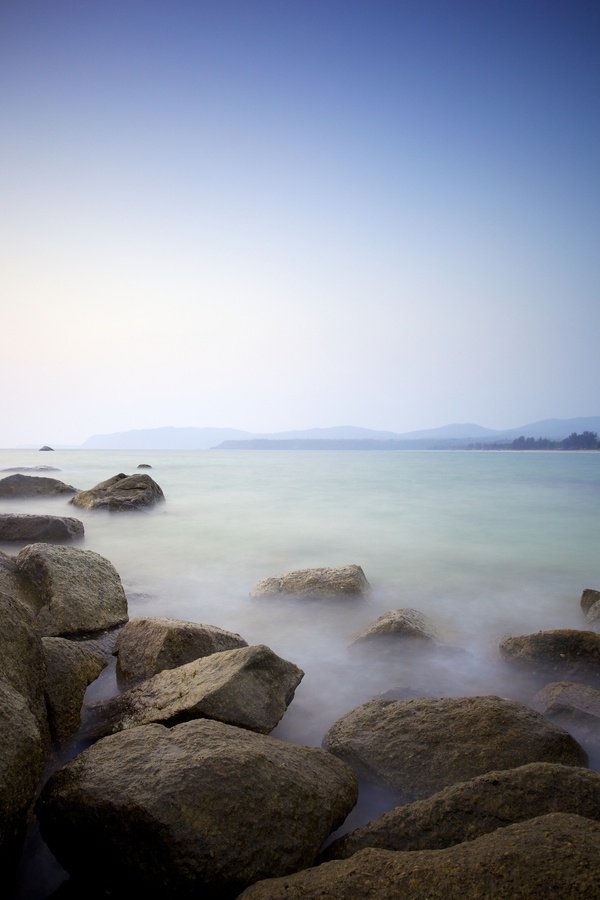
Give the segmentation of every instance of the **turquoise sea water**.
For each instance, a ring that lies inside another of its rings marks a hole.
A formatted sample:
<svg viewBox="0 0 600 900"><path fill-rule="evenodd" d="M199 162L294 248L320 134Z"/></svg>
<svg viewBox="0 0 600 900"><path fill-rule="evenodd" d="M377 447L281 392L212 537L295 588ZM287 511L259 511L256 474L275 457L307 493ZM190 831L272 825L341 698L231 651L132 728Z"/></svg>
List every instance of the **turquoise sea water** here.
<svg viewBox="0 0 600 900"><path fill-rule="evenodd" d="M85 547L107 556L119 571L128 594L131 615L165 615L222 626L240 633L251 643L264 643L301 666L307 674L277 733L309 743L319 743L324 731L337 716L376 693L408 685L414 691L439 695L489 693L522 696L523 688L499 662L496 645L503 636L546 628L586 627L578 603L583 587L600 587L600 453L431 452L149 451L0 451L0 468L19 465L55 465L62 471L50 474L83 489L119 472L131 473L144 461L166 494L166 503L149 512L124 515L78 510L61 499L2 501L2 510L74 515L85 521ZM402 607L417 608L434 619L442 640L465 651L458 659L420 666L400 653L394 660L359 659L347 649L354 632L387 610ZM249 599L249 592L258 579L297 568L360 563L372 587L369 599L359 605Z"/></svg>

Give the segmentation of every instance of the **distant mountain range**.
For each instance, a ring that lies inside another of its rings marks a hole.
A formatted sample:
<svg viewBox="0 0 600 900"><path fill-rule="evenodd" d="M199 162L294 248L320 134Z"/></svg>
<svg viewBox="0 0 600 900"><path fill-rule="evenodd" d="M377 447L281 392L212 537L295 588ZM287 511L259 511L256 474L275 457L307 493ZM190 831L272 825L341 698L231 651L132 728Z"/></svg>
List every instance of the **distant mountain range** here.
<svg viewBox="0 0 600 900"><path fill-rule="evenodd" d="M231 449L430 449L459 448L474 444L509 442L518 436L562 440L573 432L591 431L600 433L600 416L565 419L546 419L506 430L494 430L471 423L445 425L437 428L401 433L375 430L353 426L338 426L262 434L228 428L166 427L93 435L80 446L84 449L127 449L154 450Z"/></svg>

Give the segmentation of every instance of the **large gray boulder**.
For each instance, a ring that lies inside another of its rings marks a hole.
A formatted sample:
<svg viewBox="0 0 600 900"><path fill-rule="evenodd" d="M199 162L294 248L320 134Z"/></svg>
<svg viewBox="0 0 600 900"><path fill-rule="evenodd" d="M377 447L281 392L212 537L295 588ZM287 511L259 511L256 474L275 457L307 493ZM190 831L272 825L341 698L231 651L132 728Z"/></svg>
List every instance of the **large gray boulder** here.
<svg viewBox="0 0 600 900"><path fill-rule="evenodd" d="M14 474L0 479L0 498L14 498L44 496L56 496L76 493L77 489L54 478L39 476L29 476L21 474Z"/></svg>
<svg viewBox="0 0 600 900"><path fill-rule="evenodd" d="M130 620L120 631L116 644L117 662L117 676L122 683L129 684L149 678L161 671L178 667L194 660L214 653L248 646L246 641L238 634L226 631L214 626L193 623L167 618L156 617Z"/></svg>
<svg viewBox="0 0 600 900"><path fill-rule="evenodd" d="M79 730L82 704L87 686L96 679L107 663L103 656L87 648L85 644L58 637L43 637L42 642L46 664L45 694L51 733L55 741L60 744L64 743Z"/></svg>
<svg viewBox="0 0 600 900"><path fill-rule="evenodd" d="M95 736L117 732L124 729L156 722L170 724L197 718L209 718L235 725L265 734L273 730L285 712L304 673L294 664L278 656L265 645L257 645L213 654L174 669L165 670L130 690L93 708L97 722L91 725L90 733Z"/></svg>
<svg viewBox="0 0 600 900"><path fill-rule="evenodd" d="M505 660L541 674L557 673L564 677L586 676L593 677L600 677L600 634L592 631L569 629L559 629L505 638L500 645L500 653Z"/></svg>
<svg viewBox="0 0 600 900"><path fill-rule="evenodd" d="M121 473L98 484L89 490L81 491L74 496L70 502L77 506L88 509L105 509L112 512L137 510L151 506L165 499L162 489L148 474L136 474L129 476Z"/></svg>
<svg viewBox="0 0 600 900"><path fill-rule="evenodd" d="M293 571L278 577L271 577L258 582L251 592L252 597L264 597L282 595L296 595L314 598L361 597L369 588L369 584L361 567L357 565L349 565L342 567L334 568L330 567L309 569Z"/></svg>
<svg viewBox="0 0 600 900"><path fill-rule="evenodd" d="M22 549L16 559L17 568L22 575L26 576L37 595L40 606L38 614L38 625L42 634L46 636L61 636L87 633L101 630L121 624L127 620L127 603L119 575L108 560L94 552L64 546L36 543Z"/></svg>
<svg viewBox="0 0 600 900"><path fill-rule="evenodd" d="M44 541L63 541L81 539L84 535L84 527L82 522L75 518L46 515L0 514L0 540L29 542Z"/></svg>
<svg viewBox="0 0 600 900"><path fill-rule="evenodd" d="M577 742L562 729L548 722L538 713L516 702L493 696L455 698L423 698L412 700L371 700L342 717L329 729L323 741L324 748L350 764L359 775L368 781L384 784L399 792L404 800L421 799L457 782L464 781L493 770L513 768L532 762L549 762L583 766L587 765L587 756Z"/></svg>
<svg viewBox="0 0 600 900"><path fill-rule="evenodd" d="M386 612L357 635L352 641L352 645L371 645L379 647L386 644L408 639L431 643L436 641L436 632L433 623L420 611L410 608L403 608Z"/></svg>
<svg viewBox="0 0 600 900"><path fill-rule="evenodd" d="M245 900L304 900L317 897L323 900L344 900L369 897L390 900L405 898L412 900L484 900L540 900L544 898L580 898L584 900L597 900L600 881L600 824L584 817L559 813L554 813L502 828L471 841L445 849L405 852L365 849L347 859L334 861L288 876L256 883L240 895Z"/></svg>
<svg viewBox="0 0 600 900"><path fill-rule="evenodd" d="M233 897L246 885L258 879L291 872L312 864L322 842L343 820L356 801L357 785L352 771L340 761L318 749L298 746L212 721L202 720L167 728L157 724L136 728L102 739L53 775L42 793L38 809L43 834L54 854L70 873L117 890L126 884L128 891L154 897Z"/></svg>
<svg viewBox="0 0 600 900"><path fill-rule="evenodd" d="M533 700L533 705L546 716L566 728L575 726L600 736L600 691L592 686L577 682L562 681L548 684L537 693Z"/></svg>
<svg viewBox="0 0 600 900"><path fill-rule="evenodd" d="M440 849L467 841L511 824L554 812L571 813L600 820L600 774L585 768L547 763L532 763L518 768L491 772L468 781L453 785L425 799L394 808L377 819L343 836L328 846L324 854L324 859L345 858L367 847L391 850L408 851Z"/></svg>

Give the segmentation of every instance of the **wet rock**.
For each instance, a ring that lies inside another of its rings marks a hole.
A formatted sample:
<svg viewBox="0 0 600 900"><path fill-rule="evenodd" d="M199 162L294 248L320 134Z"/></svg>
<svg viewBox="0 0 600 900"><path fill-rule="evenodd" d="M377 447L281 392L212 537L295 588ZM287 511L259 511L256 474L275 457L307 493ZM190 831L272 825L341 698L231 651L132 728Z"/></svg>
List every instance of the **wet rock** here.
<svg viewBox="0 0 600 900"><path fill-rule="evenodd" d="M130 683L146 679L163 670L175 668L197 659L214 653L248 646L246 641L238 634L229 632L213 626L157 617L158 618L142 618L129 621L120 632L116 645L117 659L117 676L121 682Z"/></svg>
<svg viewBox="0 0 600 900"><path fill-rule="evenodd" d="M100 631L127 621L127 603L119 575L107 559L91 551L40 543L35 543L24 548L18 555L16 561L19 572L27 577L39 599L38 625L42 634L46 636L62 636Z"/></svg>
<svg viewBox="0 0 600 900"><path fill-rule="evenodd" d="M392 642L399 640L408 639L429 642L434 642L436 638L435 629L432 622L423 614L417 610L408 608L387 611L353 639L352 645L377 644Z"/></svg>
<svg viewBox="0 0 600 900"><path fill-rule="evenodd" d="M584 817L559 813L554 813L502 828L471 841L445 849L405 852L365 849L347 859L330 862L289 876L256 883L241 895L245 900L325 898L332 900L371 897L393 899L434 900L493 898L497 900L539 900L543 898L597 898L600 879L600 824Z"/></svg>
<svg viewBox="0 0 600 900"><path fill-rule="evenodd" d="M46 515L0 514L0 541L60 541L81 539L84 535L84 527L82 522L75 518Z"/></svg>
<svg viewBox="0 0 600 900"><path fill-rule="evenodd" d="M323 742L324 748L350 764L358 774L368 781L385 784L401 794L403 800L420 799L458 782L467 780L496 769L508 769L534 762L549 762L583 766L587 765L587 756L577 742L562 729L548 722L538 713L516 702L492 696L455 698L423 698L415 700L371 700L339 719L328 731Z"/></svg>
<svg viewBox="0 0 600 900"><path fill-rule="evenodd" d="M369 584L361 567L357 565L349 565L344 567L334 568L318 568L293 571L278 577L271 577L258 582L251 593L251 597L262 597L289 594L315 598L328 598L340 596L347 596L354 597L363 595L369 588Z"/></svg>
<svg viewBox="0 0 600 900"><path fill-rule="evenodd" d="M500 653L504 659L541 674L559 673L564 677L587 676L600 678L600 636L597 632L569 629L545 631L507 638L500 643Z"/></svg>
<svg viewBox="0 0 600 900"><path fill-rule="evenodd" d="M45 691L49 722L52 735L56 743L63 743L79 730L81 709L85 692L88 685L95 680L106 665L106 661L101 655L74 641L58 637L44 637L42 641L46 663L46 676Z"/></svg>
<svg viewBox="0 0 600 900"><path fill-rule="evenodd" d="M553 812L571 813L600 820L600 774L585 768L546 763L533 763L516 768L490 772L471 780L450 786L428 798L398 807L333 842L324 852L324 859L346 858L367 847L391 850L410 851L439 849L471 840L505 826Z"/></svg>
<svg viewBox="0 0 600 900"><path fill-rule="evenodd" d="M130 476L120 473L88 490L77 493L70 502L77 506L88 509L105 509L111 511L125 511L141 509L151 506L165 499L161 488L150 476L143 474L135 474Z"/></svg>
<svg viewBox="0 0 600 900"><path fill-rule="evenodd" d="M56 496L76 493L77 489L56 479L42 476L30 476L19 474L14 474L0 479L0 498L15 498L41 496Z"/></svg>
<svg viewBox="0 0 600 900"><path fill-rule="evenodd" d="M263 644L213 654L173 669L166 670L126 692L93 708L99 724L91 725L90 734L97 736L155 722L171 724L197 718L209 718L266 734L276 726L291 701L304 673L292 663L279 657Z"/></svg>
<svg viewBox="0 0 600 900"><path fill-rule="evenodd" d="M600 622L600 591L588 588L582 592L581 601L581 607L584 612L586 617L590 623L594 624Z"/></svg>
<svg viewBox="0 0 600 900"><path fill-rule="evenodd" d="M42 645L33 611L16 597L0 591L0 676L24 697L43 737L47 737L46 711L44 698L45 664Z"/></svg>
<svg viewBox="0 0 600 900"><path fill-rule="evenodd" d="M128 891L154 897L234 897L244 886L260 878L291 872L312 864L324 838L341 823L356 801L357 787L353 772L338 760L316 748L301 747L212 721L202 720L167 728L156 724L133 729L103 739L79 755L50 779L37 806L43 833L53 853L71 873L118 888L127 884Z"/></svg>
<svg viewBox="0 0 600 900"><path fill-rule="evenodd" d="M17 861L28 815L44 765L44 741L28 700L7 681L0 677L0 862L5 886Z"/></svg>
<svg viewBox="0 0 600 900"><path fill-rule="evenodd" d="M585 684L565 681L549 683L535 695L533 702L535 707L546 716L557 722L566 728L574 726L584 728L600 735L600 690Z"/></svg>

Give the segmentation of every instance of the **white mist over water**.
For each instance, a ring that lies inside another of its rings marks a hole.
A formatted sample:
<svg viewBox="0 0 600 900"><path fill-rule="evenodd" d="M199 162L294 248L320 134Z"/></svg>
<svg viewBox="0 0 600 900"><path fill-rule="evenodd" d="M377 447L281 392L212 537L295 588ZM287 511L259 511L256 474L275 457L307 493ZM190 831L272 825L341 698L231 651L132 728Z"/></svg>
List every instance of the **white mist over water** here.
<svg viewBox="0 0 600 900"><path fill-rule="evenodd" d="M42 455L31 451L0 451L0 466L53 464L62 471L48 474L84 489L118 472L135 473L138 463L151 463L150 475L162 486L167 502L147 512L118 514L81 510L60 499L2 501L2 510L72 515L83 520L87 534L82 546L107 556L119 571L128 595L131 616L162 615L211 624L239 632L250 643L264 643L302 667L307 673L276 735L317 745L330 724L347 710L388 689L440 696L491 693L529 700L521 677L500 662L496 645L505 635L562 627L586 628L578 603L582 588L600 586L599 544L600 455L591 453L432 452L154 451L59 451ZM325 602L249 598L249 592L258 579L298 568L360 563L373 588L366 602ZM355 632L390 608L415 607L434 619L443 641L465 652L435 655L399 650L392 654L350 651L347 646Z"/></svg>

